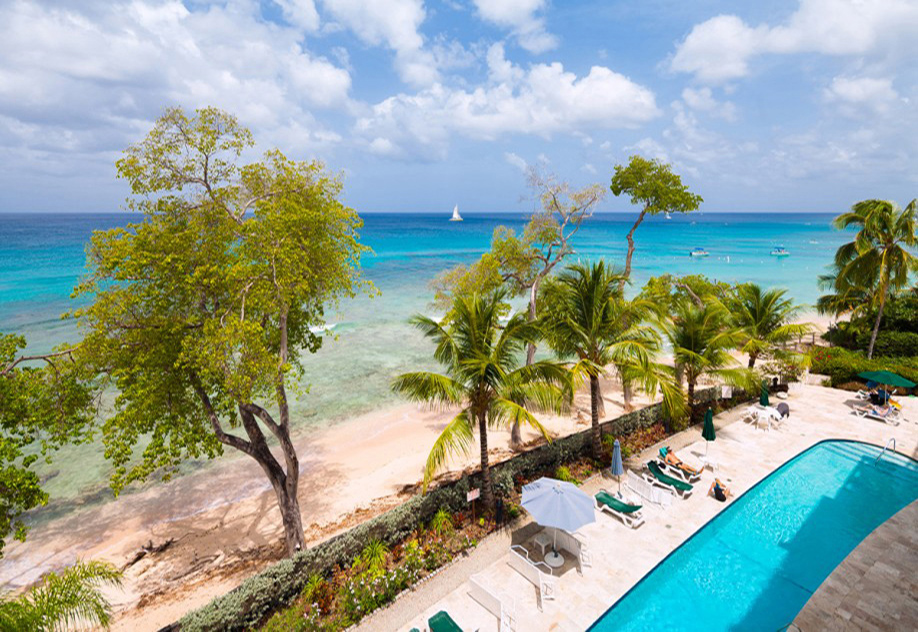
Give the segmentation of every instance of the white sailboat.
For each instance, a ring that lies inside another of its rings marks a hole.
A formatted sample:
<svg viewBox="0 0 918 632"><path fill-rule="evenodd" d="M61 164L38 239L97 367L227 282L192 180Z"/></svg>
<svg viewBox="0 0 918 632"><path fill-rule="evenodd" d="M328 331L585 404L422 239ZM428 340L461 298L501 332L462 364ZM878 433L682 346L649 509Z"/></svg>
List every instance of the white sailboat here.
<svg viewBox="0 0 918 632"><path fill-rule="evenodd" d="M671 220L672 218L670 213L669 212L665 212L665 217L667 220Z"/></svg>
<svg viewBox="0 0 918 632"><path fill-rule="evenodd" d="M459 213L458 205L456 205L453 210L452 215L452 216L449 221L463 221L463 219Z"/></svg>

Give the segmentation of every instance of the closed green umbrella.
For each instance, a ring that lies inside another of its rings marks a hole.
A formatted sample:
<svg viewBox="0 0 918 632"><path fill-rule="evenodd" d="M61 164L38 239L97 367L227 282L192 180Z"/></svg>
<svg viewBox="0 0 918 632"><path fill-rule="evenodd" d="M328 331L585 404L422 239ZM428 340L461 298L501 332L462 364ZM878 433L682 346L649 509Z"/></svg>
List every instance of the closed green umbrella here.
<svg viewBox="0 0 918 632"><path fill-rule="evenodd" d="M702 432L702 436L706 442L706 455L707 453L709 443L715 440L716 436L713 421L713 410L709 407L705 414L704 424Z"/></svg>
<svg viewBox="0 0 918 632"><path fill-rule="evenodd" d="M859 373L858 377L884 385L905 388L914 388L916 384L905 378L889 371L882 370L880 371L867 371Z"/></svg>
<svg viewBox="0 0 918 632"><path fill-rule="evenodd" d="M768 389L767 382L763 381L762 384L760 398L759 403L763 406L769 406L769 393Z"/></svg>

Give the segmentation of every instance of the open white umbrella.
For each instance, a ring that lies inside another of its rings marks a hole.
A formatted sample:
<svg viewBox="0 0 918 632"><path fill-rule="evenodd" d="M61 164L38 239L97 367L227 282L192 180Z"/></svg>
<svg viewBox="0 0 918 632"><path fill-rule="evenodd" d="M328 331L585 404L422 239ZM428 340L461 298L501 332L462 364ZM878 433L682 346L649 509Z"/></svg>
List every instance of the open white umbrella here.
<svg viewBox="0 0 918 632"><path fill-rule="evenodd" d="M595 521L594 504L593 499L571 483L543 477L524 486L522 492L522 507L526 509L541 526L573 532L585 525ZM556 532L552 552L545 557L546 563L559 566L563 559L556 549Z"/></svg>

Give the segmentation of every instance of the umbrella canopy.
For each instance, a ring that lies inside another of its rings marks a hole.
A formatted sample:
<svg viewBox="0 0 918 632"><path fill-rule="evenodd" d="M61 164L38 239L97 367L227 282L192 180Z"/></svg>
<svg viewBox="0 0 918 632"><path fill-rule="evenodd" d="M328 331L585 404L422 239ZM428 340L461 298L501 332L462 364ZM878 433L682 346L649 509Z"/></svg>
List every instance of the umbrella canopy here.
<svg viewBox="0 0 918 632"><path fill-rule="evenodd" d="M906 388L914 388L916 384L905 378L889 371L882 370L880 371L867 371L859 373L858 377L884 385Z"/></svg>
<svg viewBox="0 0 918 632"><path fill-rule="evenodd" d="M707 441L714 441L716 437L713 421L713 411L710 407L705 414L704 424L702 432L702 437Z"/></svg>
<svg viewBox="0 0 918 632"><path fill-rule="evenodd" d="M767 383L763 382L762 384L760 397L759 401L760 405L765 406L769 406L769 393Z"/></svg>
<svg viewBox="0 0 918 632"><path fill-rule="evenodd" d="M573 532L585 525L595 521L594 506L593 499L571 483L544 477L524 486L522 490L522 507L526 509L540 525L562 529L569 532Z"/></svg>
<svg viewBox="0 0 918 632"><path fill-rule="evenodd" d="M619 477L619 491L621 487L621 477L624 473L621 452L621 448L619 440L616 439L613 446L612 462L610 472L614 476Z"/></svg>

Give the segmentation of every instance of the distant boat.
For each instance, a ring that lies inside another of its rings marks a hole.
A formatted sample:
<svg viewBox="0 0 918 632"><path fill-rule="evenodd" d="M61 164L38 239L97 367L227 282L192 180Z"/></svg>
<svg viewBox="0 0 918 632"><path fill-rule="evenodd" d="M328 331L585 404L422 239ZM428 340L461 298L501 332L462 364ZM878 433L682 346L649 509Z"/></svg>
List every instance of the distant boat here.
<svg viewBox="0 0 918 632"><path fill-rule="evenodd" d="M787 251L784 247L778 246L771 251L770 255L776 257L786 257L790 255L789 251Z"/></svg>
<svg viewBox="0 0 918 632"><path fill-rule="evenodd" d="M672 218L671 214L669 212L665 212L665 217L667 220L671 220Z"/></svg>
<svg viewBox="0 0 918 632"><path fill-rule="evenodd" d="M458 205L456 205L453 210L452 215L452 216L449 221L463 221L463 219L459 213Z"/></svg>
<svg viewBox="0 0 918 632"><path fill-rule="evenodd" d="M705 257L709 256L709 252L705 249L700 247L695 247L690 253L690 257Z"/></svg>

